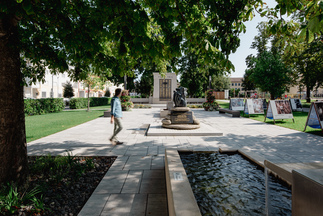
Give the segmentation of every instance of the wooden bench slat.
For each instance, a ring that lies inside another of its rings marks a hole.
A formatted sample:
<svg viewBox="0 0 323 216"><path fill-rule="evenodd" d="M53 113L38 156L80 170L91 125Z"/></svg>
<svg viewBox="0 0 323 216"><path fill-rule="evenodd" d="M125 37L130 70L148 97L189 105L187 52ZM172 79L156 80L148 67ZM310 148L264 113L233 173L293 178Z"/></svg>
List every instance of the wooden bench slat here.
<svg viewBox="0 0 323 216"><path fill-rule="evenodd" d="M227 113L232 114L232 117L240 117L240 111L236 110L232 110L221 108L219 109L219 113L223 114L221 113Z"/></svg>

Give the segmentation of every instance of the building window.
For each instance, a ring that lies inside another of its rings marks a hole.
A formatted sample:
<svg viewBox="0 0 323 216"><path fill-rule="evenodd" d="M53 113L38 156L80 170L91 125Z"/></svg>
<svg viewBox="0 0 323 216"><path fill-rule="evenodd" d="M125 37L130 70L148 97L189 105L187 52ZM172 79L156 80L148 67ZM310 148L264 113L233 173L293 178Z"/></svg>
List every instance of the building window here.
<svg viewBox="0 0 323 216"><path fill-rule="evenodd" d="M232 83L232 86L234 86L234 83Z"/></svg>
<svg viewBox="0 0 323 216"><path fill-rule="evenodd" d="M42 94L42 98L46 98L46 92L43 91Z"/></svg>
<svg viewBox="0 0 323 216"><path fill-rule="evenodd" d="M235 86L237 86L237 83L235 83Z"/></svg>
<svg viewBox="0 0 323 216"><path fill-rule="evenodd" d="M240 83L238 83L238 86L240 86Z"/></svg>

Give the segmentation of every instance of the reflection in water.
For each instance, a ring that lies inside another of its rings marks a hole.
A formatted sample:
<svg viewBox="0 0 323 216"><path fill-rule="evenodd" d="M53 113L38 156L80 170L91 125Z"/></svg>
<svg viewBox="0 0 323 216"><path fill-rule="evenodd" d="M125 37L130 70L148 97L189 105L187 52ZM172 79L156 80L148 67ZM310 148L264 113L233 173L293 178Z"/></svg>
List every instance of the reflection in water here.
<svg viewBox="0 0 323 216"><path fill-rule="evenodd" d="M255 165L244 159L241 155L237 154L232 155L215 153L210 154L204 153L196 153L192 154L182 154L180 155L192 188L194 194L201 211L202 215L265 215L265 176L262 170ZM270 215L291 215L291 190L270 176Z"/></svg>

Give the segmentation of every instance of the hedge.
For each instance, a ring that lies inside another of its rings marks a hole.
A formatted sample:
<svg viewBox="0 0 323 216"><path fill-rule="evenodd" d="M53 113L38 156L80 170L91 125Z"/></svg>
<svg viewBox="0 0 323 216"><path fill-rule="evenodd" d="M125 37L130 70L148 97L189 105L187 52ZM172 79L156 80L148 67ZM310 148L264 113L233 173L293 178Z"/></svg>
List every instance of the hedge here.
<svg viewBox="0 0 323 216"><path fill-rule="evenodd" d="M70 107L71 109L75 109L86 108L87 107L88 99L86 98L71 98L70 101ZM90 97L90 107L106 105L109 105L111 101L111 98L103 97Z"/></svg>
<svg viewBox="0 0 323 216"><path fill-rule="evenodd" d="M58 112L62 111L65 107L65 105L63 99L64 98L45 98L41 99L24 99L24 111L25 115L39 115L47 113Z"/></svg>

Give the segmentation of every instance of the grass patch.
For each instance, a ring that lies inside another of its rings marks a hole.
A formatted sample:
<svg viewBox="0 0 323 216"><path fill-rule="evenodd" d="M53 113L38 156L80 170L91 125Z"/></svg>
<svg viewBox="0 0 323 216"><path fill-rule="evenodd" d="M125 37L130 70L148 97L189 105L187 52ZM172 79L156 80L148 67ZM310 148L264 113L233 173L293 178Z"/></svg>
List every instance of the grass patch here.
<svg viewBox="0 0 323 216"><path fill-rule="evenodd" d="M276 120L275 119L276 124L275 125L287 128L292 129L303 132L306 122L308 114L307 112L293 112L294 120L295 118L295 124L292 119ZM319 129L314 129L310 127L307 127L306 129L306 133L309 133L321 136L323 136L323 134L321 130ZM250 118L255 120L264 122L264 120L265 116L262 114L258 115L250 115ZM274 121L272 120L267 118L266 121L266 123L270 124L274 124ZM249 118L249 115L245 115L245 118ZM243 116L243 112L241 112L241 116Z"/></svg>
<svg viewBox="0 0 323 216"><path fill-rule="evenodd" d="M111 106L102 106L98 107L91 108L91 112L87 112L84 110L76 110L64 111L57 113L51 113L42 115L26 116L25 120L26 130L26 135L27 143L40 138L50 135L81 124L97 118L103 116L103 111L107 110Z"/></svg>
<svg viewBox="0 0 323 216"><path fill-rule="evenodd" d="M219 104L220 108L230 109L229 108L229 104L230 104L228 100L228 102L222 101L215 101Z"/></svg>

